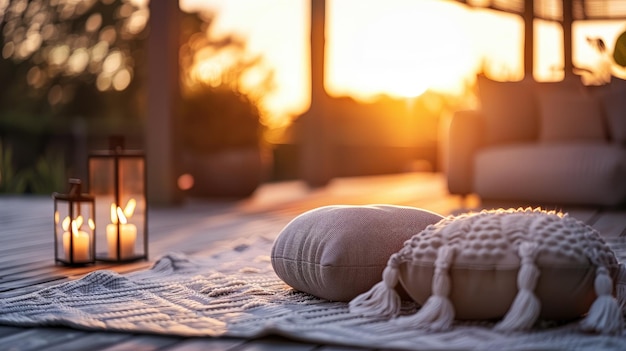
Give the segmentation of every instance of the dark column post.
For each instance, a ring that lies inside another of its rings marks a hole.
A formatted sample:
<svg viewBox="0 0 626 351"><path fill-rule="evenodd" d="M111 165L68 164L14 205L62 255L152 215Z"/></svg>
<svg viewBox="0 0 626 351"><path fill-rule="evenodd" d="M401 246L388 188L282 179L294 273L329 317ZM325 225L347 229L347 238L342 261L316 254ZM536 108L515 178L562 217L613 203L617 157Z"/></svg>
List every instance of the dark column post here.
<svg viewBox="0 0 626 351"><path fill-rule="evenodd" d="M524 74L526 78L532 78L534 70L534 4L534 0L526 0L524 8Z"/></svg>
<svg viewBox="0 0 626 351"><path fill-rule="evenodd" d="M562 0L563 18L562 26L563 30L563 39L564 71L565 76L564 79L572 78L574 74L572 42L573 9L572 1L570 0Z"/></svg>
<svg viewBox="0 0 626 351"><path fill-rule="evenodd" d="M147 195L149 203L167 205L176 203L180 201L181 195L176 183L179 169L176 136L176 117L180 98L179 89L179 67L178 63L180 12L178 1L168 0L152 0L150 4L150 32L148 40L149 51L148 62L148 113L145 132L146 146L147 178Z"/></svg>
<svg viewBox="0 0 626 351"><path fill-rule="evenodd" d="M311 186L323 186L332 178L332 162L331 155L332 141L329 136L330 126L330 120L326 106L329 99L324 88L325 32L325 0L311 0L311 78L311 104L307 113L303 116L301 132L302 141L300 153L300 168L301 178Z"/></svg>

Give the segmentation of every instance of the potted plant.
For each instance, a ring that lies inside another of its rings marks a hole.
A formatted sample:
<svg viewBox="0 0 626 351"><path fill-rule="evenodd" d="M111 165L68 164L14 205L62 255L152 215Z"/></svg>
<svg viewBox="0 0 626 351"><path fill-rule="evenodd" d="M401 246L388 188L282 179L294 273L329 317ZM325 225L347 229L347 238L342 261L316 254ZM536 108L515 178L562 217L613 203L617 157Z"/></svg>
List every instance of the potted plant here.
<svg viewBox="0 0 626 351"><path fill-rule="evenodd" d="M211 28L214 21L214 13L187 13L182 20L180 60L181 76L181 103L179 131L182 149L184 170L193 178L193 186L187 191L193 196L215 196L244 197L250 195L264 179L270 159L263 142L262 105L263 98L273 87L273 74L260 56L248 53L244 40L234 35L215 37ZM261 78L251 85L245 78L249 73Z"/></svg>
<svg viewBox="0 0 626 351"><path fill-rule="evenodd" d="M207 197L245 197L251 195L265 177L268 161L262 145L262 126L258 107L250 98L229 86L221 85L214 87L208 84L204 84L183 96L180 128L184 171L193 177L193 186L188 190L191 195Z"/></svg>

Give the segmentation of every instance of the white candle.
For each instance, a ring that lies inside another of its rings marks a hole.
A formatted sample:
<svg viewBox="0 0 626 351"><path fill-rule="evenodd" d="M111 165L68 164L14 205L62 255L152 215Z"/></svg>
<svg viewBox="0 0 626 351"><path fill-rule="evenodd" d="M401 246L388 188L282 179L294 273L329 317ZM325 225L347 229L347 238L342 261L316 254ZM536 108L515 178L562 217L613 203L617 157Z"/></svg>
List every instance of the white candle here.
<svg viewBox="0 0 626 351"><path fill-rule="evenodd" d="M120 233L119 231L120 243L120 255L119 259L125 259L134 256L135 245L137 232L136 226L128 223L120 223L119 225ZM117 250L118 224L108 224L106 229L108 246L109 257L116 259L117 258Z"/></svg>
<svg viewBox="0 0 626 351"><path fill-rule="evenodd" d="M126 211L122 211L122 209L114 204L111 205L111 219L112 223L107 225L106 229L107 235L108 249L109 257L116 259L122 259L131 258L134 254L135 245L137 234L137 230L135 224L128 223L127 216L130 217L132 215L135 206L134 199L131 199L126 207ZM118 241L118 221L119 223L119 229L120 247L119 258L117 249Z"/></svg>
<svg viewBox="0 0 626 351"><path fill-rule="evenodd" d="M73 262L75 263L88 262L90 259L90 254L89 250L90 244L90 240L89 236L86 232L77 230L73 231ZM63 232L63 245L66 259L70 261L70 232Z"/></svg>

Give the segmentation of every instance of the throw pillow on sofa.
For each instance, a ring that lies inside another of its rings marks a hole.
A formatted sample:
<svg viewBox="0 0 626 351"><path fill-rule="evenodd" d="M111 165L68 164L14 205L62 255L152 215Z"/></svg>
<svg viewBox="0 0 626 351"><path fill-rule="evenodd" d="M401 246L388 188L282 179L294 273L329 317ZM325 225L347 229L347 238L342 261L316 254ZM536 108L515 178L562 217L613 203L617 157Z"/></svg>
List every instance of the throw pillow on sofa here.
<svg viewBox="0 0 626 351"><path fill-rule="evenodd" d="M293 219L278 235L271 252L271 263L278 277L295 289L326 299L336 301L347 301L364 292L377 283L390 255L400 249L405 241L429 225L440 221L443 217L431 212L411 207L387 205L371 205L369 206L326 206L306 212Z"/></svg>
<svg viewBox="0 0 626 351"><path fill-rule="evenodd" d="M535 84L532 80L525 80L517 82L501 82L492 80L483 75L477 75L478 94L481 105L481 111L486 121L485 126L485 140L488 144L522 142L536 139L538 130L537 109L533 91Z"/></svg>
<svg viewBox="0 0 626 351"><path fill-rule="evenodd" d="M621 79L616 77L612 77L611 82L608 86L608 91L603 91L602 100L606 115L610 138L614 142L626 146L626 80Z"/></svg>
<svg viewBox="0 0 626 351"><path fill-rule="evenodd" d="M607 140L607 134L601 100L581 89L575 89L563 87L562 89L544 89L538 95L540 123L539 139L544 142L579 141L600 141Z"/></svg>

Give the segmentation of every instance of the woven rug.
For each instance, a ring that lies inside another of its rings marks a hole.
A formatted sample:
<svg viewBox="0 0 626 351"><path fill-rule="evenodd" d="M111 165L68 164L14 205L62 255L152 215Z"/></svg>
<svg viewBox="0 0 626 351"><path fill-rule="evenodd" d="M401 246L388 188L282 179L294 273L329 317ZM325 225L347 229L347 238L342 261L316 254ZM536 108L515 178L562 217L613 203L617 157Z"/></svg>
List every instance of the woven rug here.
<svg viewBox="0 0 626 351"><path fill-rule="evenodd" d="M223 336L247 338L276 334L302 341L390 349L427 350L623 350L626 346L626 333L616 336L595 335L579 332L576 323L561 325L540 322L531 332L504 334L492 331L489 323L457 323L451 331L439 333L415 330L399 330L387 320L363 317L349 313L346 303L329 302L292 290L276 277L271 267L269 255L273 238L260 237L246 242L231 243L201 257L171 253L159 259L151 269L124 275L104 270L93 272L80 279L64 283L22 296L0 299L0 324L20 326L66 326L79 329L186 336ZM403 306L403 313L413 313L417 306L407 301Z"/></svg>

